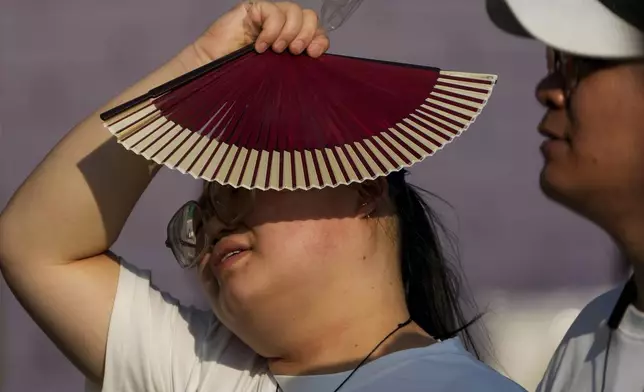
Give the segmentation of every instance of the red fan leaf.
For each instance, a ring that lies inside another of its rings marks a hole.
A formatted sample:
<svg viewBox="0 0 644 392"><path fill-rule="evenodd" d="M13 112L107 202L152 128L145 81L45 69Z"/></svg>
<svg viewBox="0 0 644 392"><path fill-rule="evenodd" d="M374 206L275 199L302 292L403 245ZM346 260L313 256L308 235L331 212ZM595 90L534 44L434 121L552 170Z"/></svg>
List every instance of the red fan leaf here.
<svg viewBox="0 0 644 392"><path fill-rule="evenodd" d="M496 77L491 75L446 72L433 68L326 54L316 60L305 55L277 54L271 51L259 54L246 48L244 53L238 53L213 65L188 81L175 81L170 91L152 92L157 98L143 97L125 105L128 112L106 115L107 125L125 147L155 161L205 179L235 186L264 189L305 189L339 185L378 177L411 165L432 154L466 129L475 119L491 93Z"/></svg>

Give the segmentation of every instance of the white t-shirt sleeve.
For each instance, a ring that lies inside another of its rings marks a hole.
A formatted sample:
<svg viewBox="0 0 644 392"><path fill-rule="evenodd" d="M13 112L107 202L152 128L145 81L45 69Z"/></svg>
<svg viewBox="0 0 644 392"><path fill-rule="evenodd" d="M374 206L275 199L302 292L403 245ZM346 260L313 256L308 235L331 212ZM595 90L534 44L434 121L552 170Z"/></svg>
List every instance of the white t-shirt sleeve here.
<svg viewBox="0 0 644 392"><path fill-rule="evenodd" d="M150 271L142 271L120 259L121 264L117 290L109 327L106 352L104 378L102 388L92 385L87 386L87 391L118 392L130 392L148 391L167 392L185 389L192 372L198 364L202 345L215 319L211 312L206 312L190 307L181 306L177 300L153 287L150 282Z"/></svg>

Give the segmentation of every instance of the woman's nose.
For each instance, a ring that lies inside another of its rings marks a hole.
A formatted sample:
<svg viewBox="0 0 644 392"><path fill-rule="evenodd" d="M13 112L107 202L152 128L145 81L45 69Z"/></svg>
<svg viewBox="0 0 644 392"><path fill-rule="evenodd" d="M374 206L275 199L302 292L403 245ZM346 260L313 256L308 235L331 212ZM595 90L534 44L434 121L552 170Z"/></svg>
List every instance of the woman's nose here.
<svg viewBox="0 0 644 392"><path fill-rule="evenodd" d="M239 225L234 222L229 222L223 221L217 217L213 217L209 225L209 233L212 239L216 241L230 234L236 230Z"/></svg>

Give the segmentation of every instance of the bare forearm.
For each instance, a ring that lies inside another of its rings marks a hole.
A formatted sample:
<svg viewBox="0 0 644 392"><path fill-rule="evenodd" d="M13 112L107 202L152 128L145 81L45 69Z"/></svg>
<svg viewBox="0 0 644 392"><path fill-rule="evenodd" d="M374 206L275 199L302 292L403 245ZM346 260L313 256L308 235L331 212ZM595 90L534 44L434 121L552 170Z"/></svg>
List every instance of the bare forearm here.
<svg viewBox="0 0 644 392"><path fill-rule="evenodd" d="M157 171L150 162L122 148L104 127L99 117L101 112L146 92L150 89L199 65L183 63L181 54L92 114L68 133L46 157L21 186L0 215L0 259L3 263L30 262L64 263L89 257L105 252L117 238L134 206Z"/></svg>

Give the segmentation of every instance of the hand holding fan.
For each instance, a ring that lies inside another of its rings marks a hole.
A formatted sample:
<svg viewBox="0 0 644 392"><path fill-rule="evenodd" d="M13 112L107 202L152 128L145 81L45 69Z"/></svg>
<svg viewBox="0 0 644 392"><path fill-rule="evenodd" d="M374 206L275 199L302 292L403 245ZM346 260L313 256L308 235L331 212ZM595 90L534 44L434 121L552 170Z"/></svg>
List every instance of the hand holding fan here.
<svg viewBox="0 0 644 392"><path fill-rule="evenodd" d="M429 67L328 54L315 59L305 55L280 54L270 51L260 54L250 45L152 90L147 94L100 115L107 127L124 147L153 161L205 180L248 189L289 190L331 187L373 179L410 166L433 154L468 128L486 104L496 80L494 75L451 72Z"/></svg>

